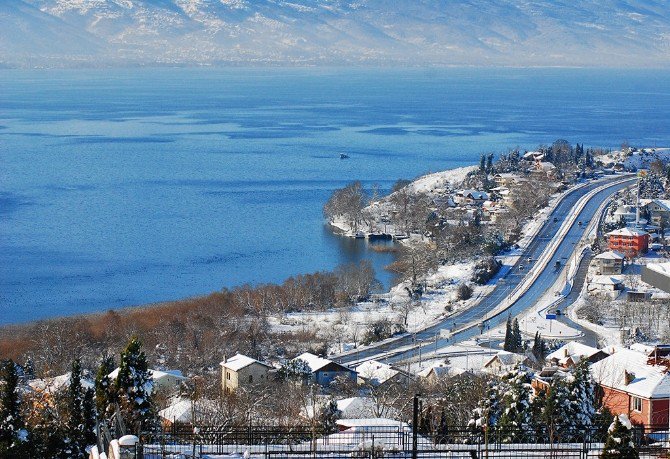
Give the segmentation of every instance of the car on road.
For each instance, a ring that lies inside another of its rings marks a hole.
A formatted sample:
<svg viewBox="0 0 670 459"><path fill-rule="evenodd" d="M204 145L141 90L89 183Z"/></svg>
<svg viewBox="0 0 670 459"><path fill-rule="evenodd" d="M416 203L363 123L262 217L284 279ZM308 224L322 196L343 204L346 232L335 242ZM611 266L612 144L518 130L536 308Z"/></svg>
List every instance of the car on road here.
<svg viewBox="0 0 670 459"><path fill-rule="evenodd" d="M524 269L524 265L519 265L519 270L523 270Z"/></svg>
<svg viewBox="0 0 670 459"><path fill-rule="evenodd" d="M556 218L555 216L553 219L553 222L557 222L558 220L557 216Z"/></svg>

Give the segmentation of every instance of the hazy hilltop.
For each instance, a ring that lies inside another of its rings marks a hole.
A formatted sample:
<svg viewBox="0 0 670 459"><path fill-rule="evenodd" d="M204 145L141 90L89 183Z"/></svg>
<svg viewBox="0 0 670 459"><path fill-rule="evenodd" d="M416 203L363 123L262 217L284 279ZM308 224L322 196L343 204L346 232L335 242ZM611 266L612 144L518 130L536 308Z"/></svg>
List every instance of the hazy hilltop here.
<svg viewBox="0 0 670 459"><path fill-rule="evenodd" d="M211 64L222 63L300 65L460 65L617 66L668 66L670 62L670 2L663 0L567 0L545 1L501 0L291 0L9 0L0 2L0 65L24 67L171 63L176 64Z"/></svg>

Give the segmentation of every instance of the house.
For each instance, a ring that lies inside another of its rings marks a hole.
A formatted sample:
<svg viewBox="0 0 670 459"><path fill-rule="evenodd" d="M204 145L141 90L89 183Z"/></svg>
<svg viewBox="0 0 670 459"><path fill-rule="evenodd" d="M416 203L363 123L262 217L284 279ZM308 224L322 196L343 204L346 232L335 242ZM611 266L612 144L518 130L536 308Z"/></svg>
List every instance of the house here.
<svg viewBox="0 0 670 459"><path fill-rule="evenodd" d="M556 169L556 167L552 162L536 160L533 169L530 171L532 174L545 176L550 177L554 176Z"/></svg>
<svg viewBox="0 0 670 459"><path fill-rule="evenodd" d="M602 350L597 348L585 345L576 341L570 341L563 346L546 356L546 360L550 365L559 369L566 369L574 366L585 359L592 364L607 357L609 354Z"/></svg>
<svg viewBox="0 0 670 459"><path fill-rule="evenodd" d="M645 207L649 215L651 221L654 225L659 226L663 226L667 228L670 221L670 200L659 199L655 199L645 205Z"/></svg>
<svg viewBox="0 0 670 459"><path fill-rule="evenodd" d="M345 366L330 360L315 355L307 352L298 356L293 360L303 360L309 366L311 373L310 377L311 381L322 386L327 386L337 378L343 379L347 379L353 382L357 382L357 373Z"/></svg>
<svg viewBox="0 0 670 459"><path fill-rule="evenodd" d="M615 348L613 353L607 357L591 365L590 370L592 377L598 385L603 405L609 409L614 415L627 414L632 423L649 427L662 426L667 430L668 422L668 408L670 400L670 376L668 372L670 361L665 357L648 356L646 352L642 352L633 349Z"/></svg>
<svg viewBox="0 0 670 459"><path fill-rule="evenodd" d="M238 353L230 359L224 358L220 364L222 368L222 390L226 393L231 393L241 388L248 389L268 382L269 371L273 368L271 366L252 358Z"/></svg>
<svg viewBox="0 0 670 459"><path fill-rule="evenodd" d="M535 395L539 394L541 392L548 392L552 383L556 379L562 379L567 378L570 373L566 369L555 366L550 366L548 367L543 367L541 371L535 373L531 381L531 386Z"/></svg>
<svg viewBox="0 0 670 459"><path fill-rule="evenodd" d="M202 399L195 401L187 399L178 399L166 408L158 412L161 423L164 427L169 427L175 425L192 425L195 417L195 421L202 420L210 420L217 412L219 408L216 402L212 400Z"/></svg>
<svg viewBox="0 0 670 459"><path fill-rule="evenodd" d="M649 237L648 233L642 230L629 228L626 227L607 233L608 239L608 246L609 250L620 252L629 258L637 256L648 251Z"/></svg>
<svg viewBox="0 0 670 459"><path fill-rule="evenodd" d="M489 200L489 196L487 192L481 191L469 189L470 190L461 190L456 192L454 198L454 202L461 205L467 204L468 205L482 205L485 201Z"/></svg>
<svg viewBox="0 0 670 459"><path fill-rule="evenodd" d="M670 263L649 263L649 264L642 266L641 276L641 280L646 283L664 291L670 293Z"/></svg>
<svg viewBox="0 0 670 459"><path fill-rule="evenodd" d="M530 365L530 359L525 355L504 351L500 351L483 364L483 371L493 374L500 375L512 370L521 365Z"/></svg>
<svg viewBox="0 0 670 459"><path fill-rule="evenodd" d="M48 394L52 394L68 388L70 384L71 372L54 377L39 379L35 379L28 381L28 385L33 391ZM82 376L80 384L83 390L94 389L94 384L93 380L83 377Z"/></svg>
<svg viewBox="0 0 670 459"><path fill-rule="evenodd" d="M160 391L165 391L172 392L178 390L181 384L189 379L182 375L181 371L177 370L162 370L148 369L153 383L152 390L153 392ZM112 380L116 380L119 372L119 368L118 367L107 376Z"/></svg>
<svg viewBox="0 0 670 459"><path fill-rule="evenodd" d="M594 257L594 263L596 267L596 273L600 275L613 275L622 274L625 256L623 254L613 251L607 251Z"/></svg>
<svg viewBox="0 0 670 459"><path fill-rule="evenodd" d="M615 211L613 215L614 222L624 221L626 224L635 222L637 219L637 211L635 206L629 205L620 205Z"/></svg>
<svg viewBox="0 0 670 459"><path fill-rule="evenodd" d="M520 180L521 175L513 173L499 173L495 174L493 178L496 183L498 187L503 187L508 188L513 185L517 184Z"/></svg>
<svg viewBox="0 0 670 459"><path fill-rule="evenodd" d="M440 364L435 366L427 368L419 372L417 375L425 380L428 384L436 384L448 378L460 375L466 372L466 370L461 368L448 365L444 364Z"/></svg>
<svg viewBox="0 0 670 459"><path fill-rule="evenodd" d="M350 419L388 417L393 417L399 415L398 410L384 403L380 403L378 398L359 396L342 399L336 401L340 419ZM329 396L317 396L315 402L317 408L317 412L329 403L331 399ZM314 406L309 406L302 412L306 419L313 419L314 413Z"/></svg>
<svg viewBox="0 0 670 459"><path fill-rule="evenodd" d="M588 291L595 293L599 293L605 296L614 298L617 297L624 287L623 281L619 278L615 276L599 275L595 275L588 284Z"/></svg>
<svg viewBox="0 0 670 459"><path fill-rule="evenodd" d="M370 360L363 363L355 368L358 376L358 384L368 384L374 386L390 385L396 383L408 383L408 374L387 364L379 362L375 360Z"/></svg>

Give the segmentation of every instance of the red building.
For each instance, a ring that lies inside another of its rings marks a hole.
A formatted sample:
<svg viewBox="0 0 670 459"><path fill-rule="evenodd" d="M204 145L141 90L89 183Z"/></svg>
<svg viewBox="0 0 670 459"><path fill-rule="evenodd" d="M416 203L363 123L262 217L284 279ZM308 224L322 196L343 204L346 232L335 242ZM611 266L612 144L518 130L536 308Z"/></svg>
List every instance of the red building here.
<svg viewBox="0 0 670 459"><path fill-rule="evenodd" d="M670 397L670 377L668 373L670 362L666 357L661 357L638 350L616 348L611 355L591 365L590 370L592 376L599 387L603 405L610 409L613 414L626 414L633 424L641 425L655 429L667 429Z"/></svg>
<svg viewBox="0 0 670 459"><path fill-rule="evenodd" d="M649 242L649 234L643 230L627 228L627 227L607 233L609 250L616 251L623 253L626 257L631 258L643 253L647 253Z"/></svg>

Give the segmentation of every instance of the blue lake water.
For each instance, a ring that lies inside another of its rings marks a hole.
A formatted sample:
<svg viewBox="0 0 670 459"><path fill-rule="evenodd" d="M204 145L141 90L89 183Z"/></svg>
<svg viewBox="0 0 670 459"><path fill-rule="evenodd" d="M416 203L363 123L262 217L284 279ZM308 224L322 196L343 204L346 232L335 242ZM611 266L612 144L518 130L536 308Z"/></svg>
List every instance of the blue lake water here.
<svg viewBox="0 0 670 459"><path fill-rule="evenodd" d="M391 277L382 270L392 256L368 251L365 243L334 237L324 225L321 208L332 190L356 179L388 189L396 179L476 163L481 152L503 152L509 147L531 148L562 138L592 146L618 146L624 139L634 145L670 145L670 71L652 71L468 69L423 70L257 69L136 69L45 71L0 70L0 324L182 298L245 283L280 282L290 275L332 269L339 264L370 257L381 280L388 285ZM341 151L351 155L349 160L339 160Z"/></svg>

